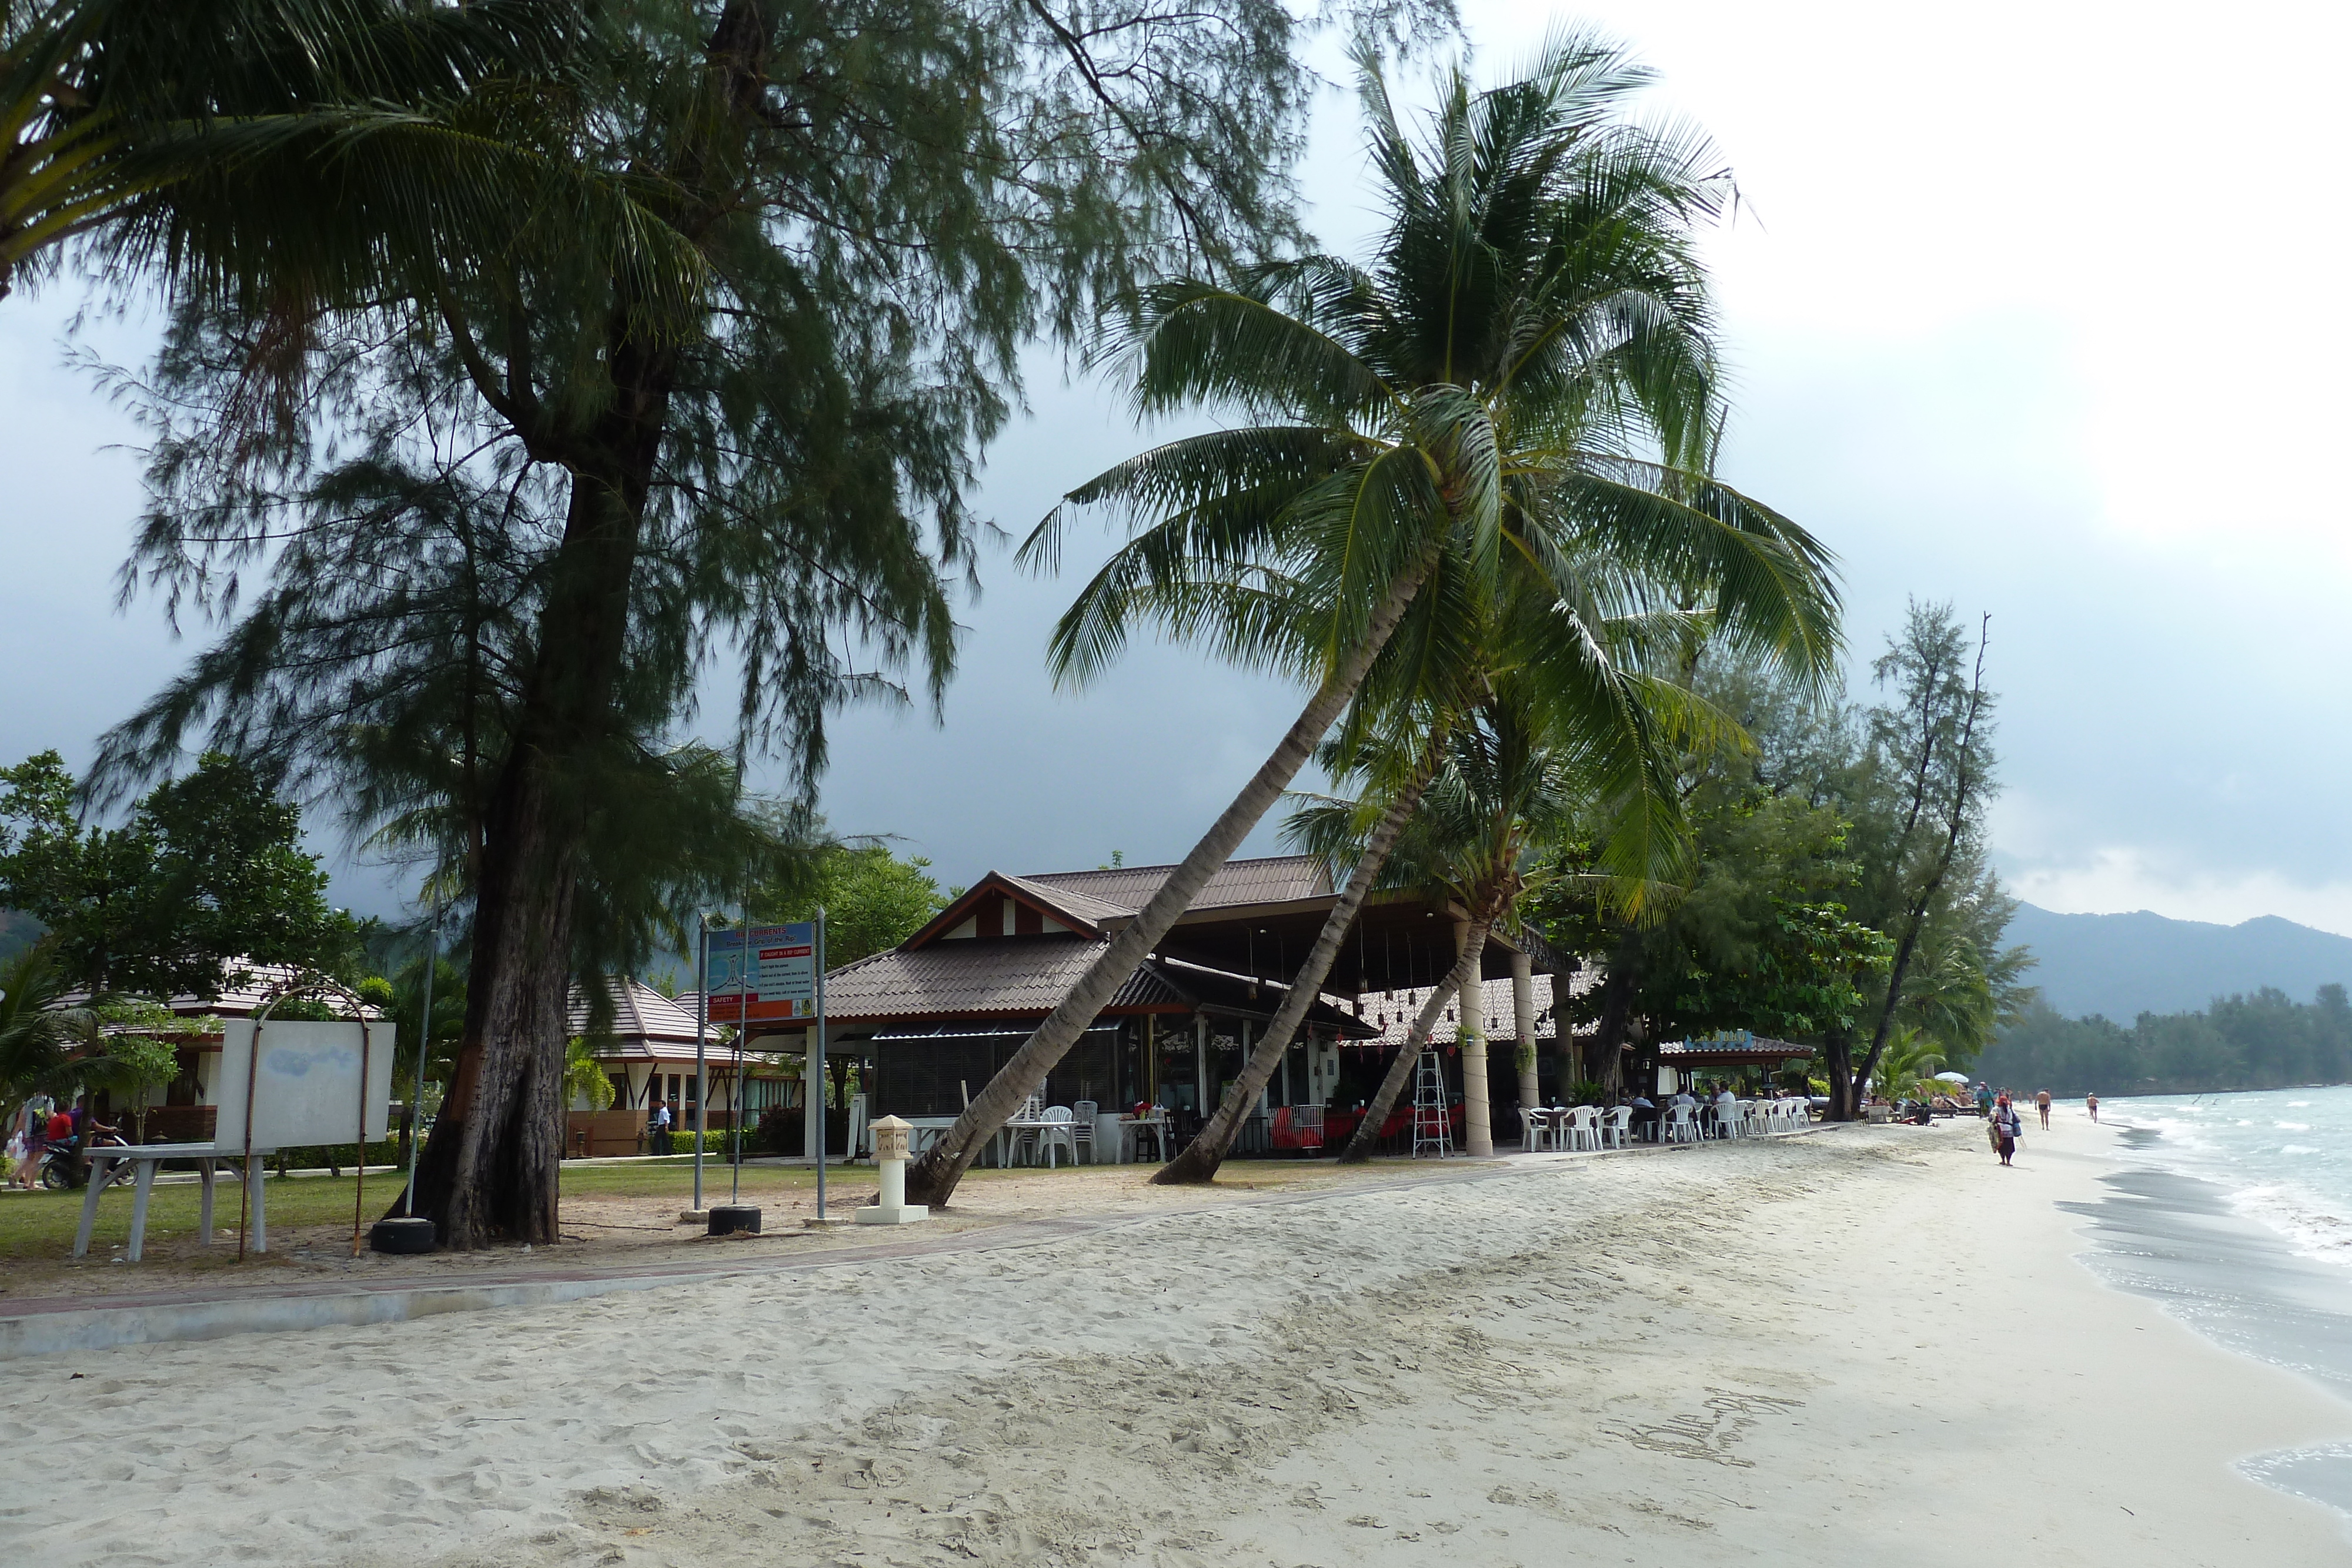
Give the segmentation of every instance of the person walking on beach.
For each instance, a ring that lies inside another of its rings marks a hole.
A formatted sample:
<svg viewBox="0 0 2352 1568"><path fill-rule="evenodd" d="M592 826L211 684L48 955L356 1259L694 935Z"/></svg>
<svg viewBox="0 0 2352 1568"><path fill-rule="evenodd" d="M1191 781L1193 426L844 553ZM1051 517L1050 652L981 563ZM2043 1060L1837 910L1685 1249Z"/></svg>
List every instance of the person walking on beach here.
<svg viewBox="0 0 2352 1568"><path fill-rule="evenodd" d="M1995 1098L1990 1085L1979 1080L1976 1086L1974 1097L1976 1101L1979 1115L1990 1117L1994 1105Z"/></svg>
<svg viewBox="0 0 2352 1568"><path fill-rule="evenodd" d="M2036 1101L2042 1129L2049 1131L2052 1108L2052 1094L2045 1089L2037 1092Z"/></svg>
<svg viewBox="0 0 2352 1568"><path fill-rule="evenodd" d="M2099 1121L2099 1102L2095 1092L2091 1092L2086 1095L2086 1106L2090 1121L2095 1124Z"/></svg>
<svg viewBox="0 0 2352 1568"><path fill-rule="evenodd" d="M2006 1166L2011 1166L2017 1142L2021 1134L2021 1122L2011 1100L2005 1095L1999 1099L1993 1110L1990 1131L2001 1165Z"/></svg>

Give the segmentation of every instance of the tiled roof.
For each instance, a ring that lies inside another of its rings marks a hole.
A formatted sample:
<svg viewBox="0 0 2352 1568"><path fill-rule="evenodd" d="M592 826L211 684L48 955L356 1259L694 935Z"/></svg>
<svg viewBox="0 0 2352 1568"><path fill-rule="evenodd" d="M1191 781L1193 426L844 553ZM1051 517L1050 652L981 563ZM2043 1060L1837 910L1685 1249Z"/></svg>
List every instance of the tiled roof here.
<svg viewBox="0 0 2352 1568"><path fill-rule="evenodd" d="M828 1014L841 1022L898 1022L994 1016L1038 1018L1060 1003L1105 946L1084 938L1046 936L999 941L965 939L913 950L887 950L832 973L826 982ZM1260 995L1249 997L1250 977L1163 957L1142 964L1106 1004L1106 1013L1156 1008L1189 1009L1202 1006L1266 1018L1278 1005L1285 988L1270 981L1256 981ZM1309 1020L1335 1030L1356 1031L1355 1020L1326 1002L1317 1003Z"/></svg>
<svg viewBox="0 0 2352 1568"><path fill-rule="evenodd" d="M1102 949L1101 943L1077 936L1047 936L1013 940L963 939L913 950L886 949L826 976L826 1010L833 1019L846 1020L984 1014L1043 1014L1055 1007Z"/></svg>
<svg viewBox="0 0 2352 1568"><path fill-rule="evenodd" d="M634 978L608 976L605 984L612 999L614 1017L608 1035L625 1044L659 1042L685 1044L690 1051L698 1033L698 1021L691 995L683 1005ZM574 1035L589 1034L590 1016L587 997L575 988L571 999L567 1026Z"/></svg>
<svg viewBox="0 0 2352 1568"><path fill-rule="evenodd" d="M997 873L1003 882L1047 906L1075 916L1086 924L1098 927L1106 921L1122 920L1134 915L1135 909L1089 894L1078 889L1054 884L1034 878L1018 877Z"/></svg>
<svg viewBox="0 0 2352 1568"><path fill-rule="evenodd" d="M1381 1030L1380 1043L1384 1046L1402 1046L1409 1033L1412 1020L1430 995L1432 987L1369 993L1360 1002L1367 1021ZM1564 978L1538 972L1533 975L1531 987L1538 1040L1558 1038L1553 1012L1555 998L1585 995L1599 982L1597 967L1586 966ZM1480 1002L1487 1023L1486 1033L1489 1042L1517 1040L1516 1017L1509 977L1482 980ZM1461 1009L1458 1004L1449 1006L1431 1032L1433 1043L1451 1044L1459 1039Z"/></svg>
<svg viewBox="0 0 2352 1568"><path fill-rule="evenodd" d="M1217 871L1190 905L1192 911L1330 896L1334 892L1323 862L1311 856L1293 855L1232 861ZM1139 911L1177 867L1172 864L1030 874L1019 879L1038 887L1086 895L1129 915Z"/></svg>
<svg viewBox="0 0 2352 1568"><path fill-rule="evenodd" d="M273 990L293 980L299 972L293 965L256 964L245 959L233 959L228 966L233 971L242 970L249 978L247 984L224 987L217 999L203 1000L190 993L173 996L166 1004L170 1011L184 1016L251 1017L269 999ZM60 996L51 1006L59 1008L82 1006L90 999L88 991L75 990ZM362 1004L359 1016L370 1019L381 1019L389 1016L372 1005ZM347 1006L331 994L320 998L331 1009L341 1009Z"/></svg>

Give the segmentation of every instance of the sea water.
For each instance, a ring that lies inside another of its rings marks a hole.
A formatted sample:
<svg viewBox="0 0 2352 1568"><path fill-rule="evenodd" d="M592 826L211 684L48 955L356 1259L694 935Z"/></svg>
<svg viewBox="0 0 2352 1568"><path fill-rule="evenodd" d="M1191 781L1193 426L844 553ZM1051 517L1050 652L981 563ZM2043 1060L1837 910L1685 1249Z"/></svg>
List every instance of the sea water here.
<svg viewBox="0 0 2352 1568"><path fill-rule="evenodd" d="M2099 1204L2064 1205L2084 1217L2095 1248L2084 1261L2119 1288L2155 1298L2198 1331L2233 1351L2302 1373L2352 1400L2352 1086L2264 1092L2123 1098L2102 1101L2103 1119L2124 1126L2125 1167L2103 1180L2109 1193ZM2352 1513L2352 1443L2250 1458L2242 1467L2258 1479Z"/></svg>

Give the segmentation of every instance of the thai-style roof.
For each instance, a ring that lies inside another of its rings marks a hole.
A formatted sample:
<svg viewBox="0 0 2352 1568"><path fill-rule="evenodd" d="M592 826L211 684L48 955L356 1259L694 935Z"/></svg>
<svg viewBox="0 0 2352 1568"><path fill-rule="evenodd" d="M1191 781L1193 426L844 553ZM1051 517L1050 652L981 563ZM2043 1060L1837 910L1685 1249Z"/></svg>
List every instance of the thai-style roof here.
<svg viewBox="0 0 2352 1568"><path fill-rule="evenodd" d="M1379 1030L1378 1043L1386 1047L1402 1046L1410 1033L1412 1022L1431 994L1431 987L1368 993L1359 1002L1367 1022ZM1558 1039L1556 1001L1586 994L1599 982L1598 970L1586 966L1567 977L1535 972L1531 984L1538 1041ZM1517 1021L1509 977L1481 981L1479 1005L1489 1043L1517 1040ZM1462 1010L1458 1000L1444 1010L1431 1034L1432 1044L1454 1044L1460 1037Z"/></svg>
<svg viewBox="0 0 2352 1568"><path fill-rule="evenodd" d="M568 1028L572 1034L586 1036L600 1045L607 1037L625 1045L659 1042L694 1044L698 1032L698 1019L692 997L685 998L684 1005L633 977L607 977L605 985L614 1012L610 1030L592 1032L588 997L575 988L569 1007Z"/></svg>

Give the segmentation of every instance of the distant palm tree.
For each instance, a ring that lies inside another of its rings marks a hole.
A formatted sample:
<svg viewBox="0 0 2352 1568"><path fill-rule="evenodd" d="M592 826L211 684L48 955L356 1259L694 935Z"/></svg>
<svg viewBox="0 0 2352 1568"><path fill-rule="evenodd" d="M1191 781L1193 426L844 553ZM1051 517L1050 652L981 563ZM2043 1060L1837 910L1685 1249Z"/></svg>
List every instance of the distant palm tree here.
<svg viewBox="0 0 2352 1568"><path fill-rule="evenodd" d="M909 1174L910 1201L938 1204L1281 795L1394 639L1416 658L1443 662L1468 606L1494 600L1507 569L1545 573L1566 602L1593 592L1583 566L1602 555L1639 580L1689 589L1735 643L1779 651L1800 669L1826 670L1837 641L1827 553L1799 528L1700 473L1717 410L1712 315L1693 232L1721 211L1731 188L1706 141L1680 129L1633 125L1619 106L1646 77L1613 47L1570 35L1554 40L1528 78L1478 94L1458 68L1447 77L1423 146L1407 137L1371 59L1360 63L1362 101L1390 218L1370 267L1321 255L1153 289L1122 350L1145 415L1211 408L1243 423L1144 452L1075 490L1024 547L1027 561L1054 565L1071 509L1097 504L1125 512L1139 527L1055 627L1050 657L1061 679L1082 682L1105 667L1139 626L1205 640L1229 659L1310 681L1314 694L1272 754L1139 913Z"/></svg>

